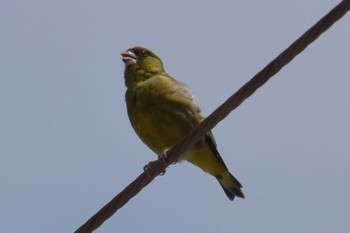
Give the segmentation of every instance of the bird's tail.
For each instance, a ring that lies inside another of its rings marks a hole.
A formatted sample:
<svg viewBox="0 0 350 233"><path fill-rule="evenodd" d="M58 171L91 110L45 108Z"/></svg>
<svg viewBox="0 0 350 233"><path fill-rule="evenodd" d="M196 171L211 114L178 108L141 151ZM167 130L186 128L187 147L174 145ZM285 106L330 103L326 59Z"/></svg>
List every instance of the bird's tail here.
<svg viewBox="0 0 350 233"><path fill-rule="evenodd" d="M218 176L216 177L218 181L219 182L228 198L233 201L235 197L236 196L242 198L244 198L245 197L241 189L242 187L242 186L238 180L228 171L225 174L225 175Z"/></svg>
<svg viewBox="0 0 350 233"><path fill-rule="evenodd" d="M206 172L216 177L225 192L227 196L230 200L234 200L235 196L242 198L244 198L244 195L242 191L242 185L229 171L216 148L215 142L212 136L210 137L211 133L205 137L207 143L206 143L201 147L193 150L189 150L187 156L182 157L189 162L197 166Z"/></svg>

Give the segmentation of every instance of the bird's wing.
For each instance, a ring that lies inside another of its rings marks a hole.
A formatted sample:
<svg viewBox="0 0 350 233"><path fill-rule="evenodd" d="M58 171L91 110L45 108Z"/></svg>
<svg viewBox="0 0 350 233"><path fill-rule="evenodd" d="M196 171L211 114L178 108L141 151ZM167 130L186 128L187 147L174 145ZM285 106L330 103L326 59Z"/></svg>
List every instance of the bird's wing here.
<svg viewBox="0 0 350 233"><path fill-rule="evenodd" d="M169 98L174 105L173 105L178 111L182 111L185 115L188 121L192 123L192 128L199 124L204 118L198 105L193 95L189 89L185 84L176 81L176 84L173 88L174 92L171 92L173 97ZM199 144L206 142L210 147L215 155L223 162L223 161L217 149L217 145L214 136L211 131L207 132L204 140Z"/></svg>

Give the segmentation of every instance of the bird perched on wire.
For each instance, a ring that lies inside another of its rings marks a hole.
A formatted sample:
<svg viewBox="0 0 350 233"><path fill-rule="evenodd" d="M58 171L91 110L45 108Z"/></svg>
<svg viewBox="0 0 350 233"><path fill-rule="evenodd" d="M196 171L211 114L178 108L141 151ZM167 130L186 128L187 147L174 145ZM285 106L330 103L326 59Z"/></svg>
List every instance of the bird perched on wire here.
<svg viewBox="0 0 350 233"><path fill-rule="evenodd" d="M126 100L128 114L131 124L135 131L142 141L156 153L161 156L165 150L171 147L204 119L200 109L188 87L168 75L164 69L162 60L153 52L143 47L133 47L122 53L122 59L125 64L124 78L127 89L125 96ZM208 132L203 140L195 144L179 157L179 161L185 160L197 166L217 179L229 199L233 200L235 196L243 198L242 186L238 180L229 172L217 149L216 143L212 133Z"/></svg>

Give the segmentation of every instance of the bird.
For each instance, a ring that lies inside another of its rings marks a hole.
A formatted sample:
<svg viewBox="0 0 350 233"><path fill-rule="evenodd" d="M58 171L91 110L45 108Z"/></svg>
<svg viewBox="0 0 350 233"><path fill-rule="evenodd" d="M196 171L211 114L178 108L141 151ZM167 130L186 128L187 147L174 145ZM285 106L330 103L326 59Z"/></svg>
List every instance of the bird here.
<svg viewBox="0 0 350 233"><path fill-rule="evenodd" d="M122 59L125 65L124 78L126 89L125 97L128 116L131 124L134 130L141 140L153 151L158 155L163 155L165 151L173 146L192 129L205 119L192 93L186 85L170 76L165 70L162 60L155 53L148 49L140 46L136 46L121 53ZM229 171L217 149L217 144L211 131L209 131L202 140L192 146L179 156L178 161L187 161L213 176L217 179L229 200L233 201L235 197L245 198L241 184Z"/></svg>

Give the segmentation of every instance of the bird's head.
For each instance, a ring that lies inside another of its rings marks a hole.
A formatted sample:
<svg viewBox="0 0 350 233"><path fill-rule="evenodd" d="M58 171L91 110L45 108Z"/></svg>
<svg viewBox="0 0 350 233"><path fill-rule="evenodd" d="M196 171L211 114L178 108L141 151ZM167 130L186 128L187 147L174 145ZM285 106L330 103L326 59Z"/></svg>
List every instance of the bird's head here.
<svg viewBox="0 0 350 233"><path fill-rule="evenodd" d="M166 74L165 70L164 70L162 61L156 54L149 50L145 48L137 46L139 47L133 47L122 53L121 52L123 62L125 63L125 70L124 74L126 87L129 87L139 82L144 81L149 78L155 75L162 75Z"/></svg>

